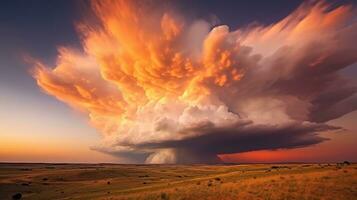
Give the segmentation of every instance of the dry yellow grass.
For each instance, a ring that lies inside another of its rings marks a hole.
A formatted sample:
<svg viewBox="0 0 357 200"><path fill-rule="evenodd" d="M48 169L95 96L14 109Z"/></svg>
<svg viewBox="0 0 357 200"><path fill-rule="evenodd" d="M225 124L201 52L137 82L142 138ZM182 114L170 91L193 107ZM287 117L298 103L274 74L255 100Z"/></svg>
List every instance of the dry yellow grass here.
<svg viewBox="0 0 357 200"><path fill-rule="evenodd" d="M357 165L315 164L263 165L69 165L23 164L0 164L0 199L11 199L11 196L17 193L21 193L24 199L148 199L185 199L189 200L206 199L260 199L264 200L283 199L312 200L316 199L347 200L357 200Z"/></svg>

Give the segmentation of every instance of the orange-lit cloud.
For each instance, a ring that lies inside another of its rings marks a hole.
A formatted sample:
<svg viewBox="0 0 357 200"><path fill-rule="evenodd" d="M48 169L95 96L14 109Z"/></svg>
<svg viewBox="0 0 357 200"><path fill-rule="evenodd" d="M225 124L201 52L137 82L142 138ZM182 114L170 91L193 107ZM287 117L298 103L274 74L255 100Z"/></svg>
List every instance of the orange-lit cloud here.
<svg viewBox="0 0 357 200"><path fill-rule="evenodd" d="M150 162L216 162L216 154L242 152L264 149L294 148L319 143L325 140L316 133L336 128L323 123L357 109L355 91L357 89L337 74L339 70L355 62L357 58L357 47L351 43L357 32L356 23L352 19L355 13L351 6L342 6L332 9L323 2L306 2L290 15L281 21L269 26L258 26L231 31L224 25L215 27L201 20L190 21L171 10L160 8L153 8L153 1L122 1L92 1L91 7L97 18L99 23L85 20L77 26L82 38L83 50L76 50L64 47L60 48L56 65L52 69L36 61L33 75L39 85L44 91L75 108L88 114L91 123L103 133L103 143L94 149L123 156L130 156ZM270 137L264 145L260 140L266 137Z"/></svg>

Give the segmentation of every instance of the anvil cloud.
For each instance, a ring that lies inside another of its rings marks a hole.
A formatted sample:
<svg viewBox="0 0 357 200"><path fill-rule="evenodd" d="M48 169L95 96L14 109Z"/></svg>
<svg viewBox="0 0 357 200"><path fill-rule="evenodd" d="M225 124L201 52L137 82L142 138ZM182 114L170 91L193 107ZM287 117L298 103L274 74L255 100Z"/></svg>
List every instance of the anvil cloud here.
<svg viewBox="0 0 357 200"><path fill-rule="evenodd" d="M339 129L325 123L357 109L356 87L338 72L357 61L357 46L355 40L357 35L356 10L348 4L333 8L323 1L306 1L295 11L281 21L267 26L253 25L232 31L225 25L216 26L208 21L188 19L166 6L155 7L155 1L91 1L91 8L97 19L85 19L76 26L82 40L83 50L64 47L59 48L58 59L54 67L47 66L36 60L33 75L39 86L47 93L88 115L91 124L104 134L102 142L93 149L118 156L125 162L168 163L210 163L219 162L217 155L268 149L296 148L316 144L327 140L319 135L321 132Z"/></svg>

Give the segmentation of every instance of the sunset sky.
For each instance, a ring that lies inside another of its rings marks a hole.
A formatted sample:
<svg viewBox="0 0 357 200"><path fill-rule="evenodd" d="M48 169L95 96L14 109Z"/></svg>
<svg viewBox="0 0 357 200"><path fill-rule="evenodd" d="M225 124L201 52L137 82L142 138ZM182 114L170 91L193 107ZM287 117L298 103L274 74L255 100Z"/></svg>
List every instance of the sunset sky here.
<svg viewBox="0 0 357 200"><path fill-rule="evenodd" d="M105 162L128 163L185 163L216 162L218 158L226 162L338 162L346 160L357 162L357 44L356 2L351 0L315 1L287 0L261 1L208 0L140 1L7 0L0 4L0 162L79 162L90 163Z"/></svg>

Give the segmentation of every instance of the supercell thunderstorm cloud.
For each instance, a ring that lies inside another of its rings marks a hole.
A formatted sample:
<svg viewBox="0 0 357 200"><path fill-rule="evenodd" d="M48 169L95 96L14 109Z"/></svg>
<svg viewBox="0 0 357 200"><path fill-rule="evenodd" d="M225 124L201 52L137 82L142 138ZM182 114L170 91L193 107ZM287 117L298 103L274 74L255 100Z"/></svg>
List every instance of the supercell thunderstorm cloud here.
<svg viewBox="0 0 357 200"><path fill-rule="evenodd" d="M346 78L341 75L340 71L357 61L357 22L355 18L356 9L349 5L333 7L322 1L307 1L288 16L280 21L270 25L252 25L234 30L225 25L219 25L200 19L189 19L167 6L154 6L162 3L153 1L98 1L91 1L90 8L96 19L84 19L76 25L84 48L78 49L67 47L59 48L57 61L54 67L46 66L36 59L33 75L41 89L72 107L86 114L92 125L102 133L102 141L92 149L117 156L124 162L167 163L215 163L220 161L217 155L263 150L298 148L320 143L326 140L320 133L340 129L325 123L357 109L356 87Z"/></svg>

